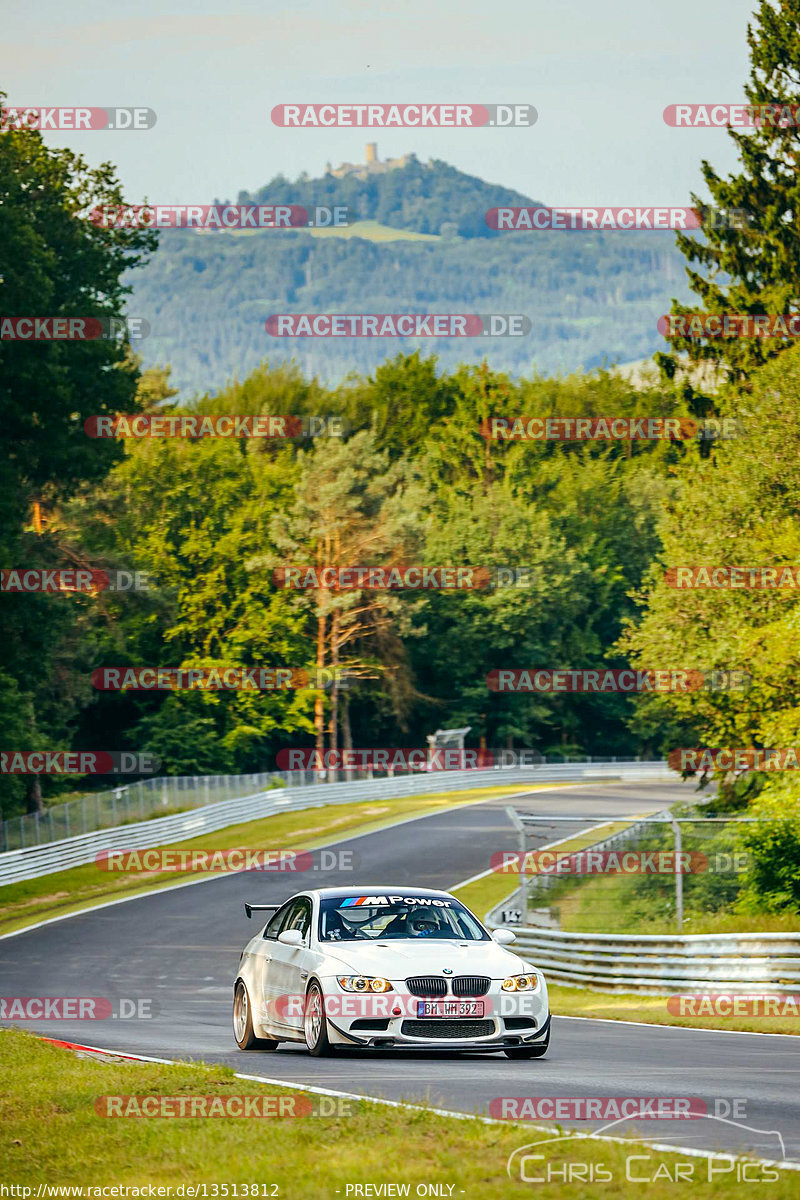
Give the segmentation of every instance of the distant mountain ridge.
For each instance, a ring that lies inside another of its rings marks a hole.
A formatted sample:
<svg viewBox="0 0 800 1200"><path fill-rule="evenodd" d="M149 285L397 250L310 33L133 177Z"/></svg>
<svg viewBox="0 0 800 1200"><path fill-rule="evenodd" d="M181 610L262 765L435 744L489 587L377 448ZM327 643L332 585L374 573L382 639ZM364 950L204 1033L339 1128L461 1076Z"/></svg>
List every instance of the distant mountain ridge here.
<svg viewBox="0 0 800 1200"><path fill-rule="evenodd" d="M646 358L665 345L656 325L674 297L689 300L684 261L669 231L498 232L487 228L483 216L491 207L538 205L517 191L492 185L437 160L428 165L412 160L374 173L368 170L292 182L279 175L257 192L239 192L237 203L347 206L359 221L346 229L229 231L205 238L190 230L165 230L151 262L127 276L133 290L128 311L149 321L151 333L138 347L146 366L171 364L173 381L183 392L216 392L235 376L243 379L263 360L295 359L306 374L333 385L354 371L369 375L384 359L415 350L437 356L445 369L482 360L513 375L554 374ZM265 331L266 318L281 313L415 313L521 314L529 317L533 328L525 337L417 338L361 337L272 337Z"/></svg>

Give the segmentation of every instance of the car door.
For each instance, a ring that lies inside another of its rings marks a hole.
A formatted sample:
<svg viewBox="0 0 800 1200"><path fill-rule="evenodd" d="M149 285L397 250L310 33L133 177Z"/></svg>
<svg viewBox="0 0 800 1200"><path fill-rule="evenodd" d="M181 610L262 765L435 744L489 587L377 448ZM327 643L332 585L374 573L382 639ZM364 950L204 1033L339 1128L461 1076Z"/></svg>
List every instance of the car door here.
<svg viewBox="0 0 800 1200"><path fill-rule="evenodd" d="M281 1014L276 1012L276 999L278 994L275 990L276 985L273 974L273 962L278 934L295 906L295 900L290 900L276 911L265 926L259 951L258 977L259 989L259 1018L271 1027L281 1023Z"/></svg>
<svg viewBox="0 0 800 1200"><path fill-rule="evenodd" d="M268 965L268 980L269 992L281 1026L297 1034L303 1027L304 998L310 963L315 958L310 952L310 939L312 912L311 898L305 896L294 899L270 946L271 961ZM290 946L277 941L277 934L294 929L303 936L304 942L302 946Z"/></svg>

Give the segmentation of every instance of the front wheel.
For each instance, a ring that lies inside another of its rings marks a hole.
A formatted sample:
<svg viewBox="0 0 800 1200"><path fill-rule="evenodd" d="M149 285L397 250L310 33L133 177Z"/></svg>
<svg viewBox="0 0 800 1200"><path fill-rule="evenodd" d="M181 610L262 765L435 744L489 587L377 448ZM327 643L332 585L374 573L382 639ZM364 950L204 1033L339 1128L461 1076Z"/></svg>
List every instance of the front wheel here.
<svg viewBox="0 0 800 1200"><path fill-rule="evenodd" d="M331 1053L331 1045L328 1036L323 997L319 983L313 982L307 991L304 1018L304 1036L310 1054L315 1057L325 1056Z"/></svg>
<svg viewBox="0 0 800 1200"><path fill-rule="evenodd" d="M542 1057L548 1050L550 1038L549 1029L547 1035L544 1041L533 1046L509 1048L504 1051L505 1055L511 1059L529 1059Z"/></svg>
<svg viewBox="0 0 800 1200"><path fill-rule="evenodd" d="M278 1041L258 1038L254 1035L252 1021L252 1011L246 986L241 978L236 985L233 1004L233 1028L235 1040L241 1050L261 1050L267 1052L275 1051L279 1045Z"/></svg>

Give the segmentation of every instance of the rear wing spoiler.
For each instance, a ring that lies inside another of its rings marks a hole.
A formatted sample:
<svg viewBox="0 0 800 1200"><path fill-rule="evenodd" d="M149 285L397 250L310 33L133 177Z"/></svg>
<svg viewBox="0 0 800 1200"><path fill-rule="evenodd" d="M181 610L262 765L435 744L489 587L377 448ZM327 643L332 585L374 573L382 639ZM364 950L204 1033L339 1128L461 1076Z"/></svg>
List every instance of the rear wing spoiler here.
<svg viewBox="0 0 800 1200"><path fill-rule="evenodd" d="M250 904L245 901L244 906L245 913L248 919L251 919L253 911L275 911L282 906L279 904Z"/></svg>

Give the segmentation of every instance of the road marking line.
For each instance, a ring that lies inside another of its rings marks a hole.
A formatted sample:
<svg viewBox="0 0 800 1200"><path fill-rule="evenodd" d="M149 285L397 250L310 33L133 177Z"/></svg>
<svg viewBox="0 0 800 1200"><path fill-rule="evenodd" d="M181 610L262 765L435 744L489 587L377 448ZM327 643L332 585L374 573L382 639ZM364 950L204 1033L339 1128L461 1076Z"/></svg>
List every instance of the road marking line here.
<svg viewBox="0 0 800 1200"><path fill-rule="evenodd" d="M666 1029L683 1032L722 1033L741 1036L772 1037L784 1039L791 1037L800 1037L800 1034L780 1033L772 1033L760 1031L749 1031L731 1030L690 1026L682 1026L641 1021L635 1021L612 1018L586 1017L574 1015L565 1015L553 1014L560 1020L602 1021L613 1024L640 1026L648 1028Z"/></svg>

